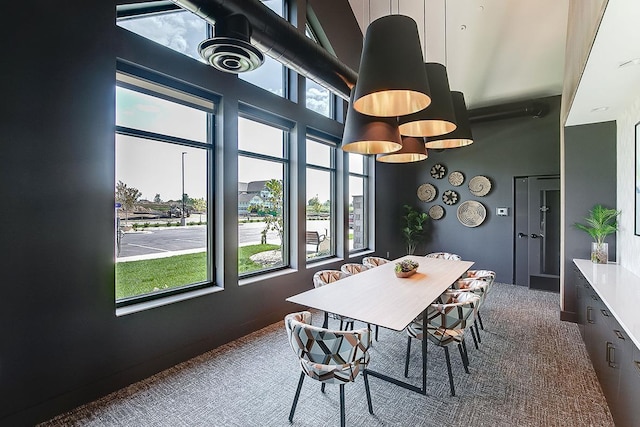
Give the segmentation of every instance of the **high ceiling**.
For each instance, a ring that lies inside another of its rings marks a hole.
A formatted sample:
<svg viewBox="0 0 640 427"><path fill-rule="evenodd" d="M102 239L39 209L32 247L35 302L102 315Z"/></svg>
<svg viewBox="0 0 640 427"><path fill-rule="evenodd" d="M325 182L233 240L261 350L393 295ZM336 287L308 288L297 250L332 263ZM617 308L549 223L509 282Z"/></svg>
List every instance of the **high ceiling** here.
<svg viewBox="0 0 640 427"><path fill-rule="evenodd" d="M553 95L560 95L562 91L568 7L568 0L539 0L533 1L493 0L348 0L363 33L370 22L382 16L398 13L412 17L417 22L426 61L443 63L447 68L451 89L464 92L468 108L474 108Z"/></svg>

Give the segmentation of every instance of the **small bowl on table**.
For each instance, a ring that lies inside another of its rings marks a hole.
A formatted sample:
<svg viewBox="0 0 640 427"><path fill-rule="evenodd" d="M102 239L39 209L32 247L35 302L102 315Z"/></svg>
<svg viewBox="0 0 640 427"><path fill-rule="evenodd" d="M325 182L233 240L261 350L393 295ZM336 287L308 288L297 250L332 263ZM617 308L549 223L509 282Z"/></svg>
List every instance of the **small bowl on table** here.
<svg viewBox="0 0 640 427"><path fill-rule="evenodd" d="M417 262L410 260L402 260L404 261L397 262L394 269L397 278L406 278L412 276L416 272L419 265Z"/></svg>

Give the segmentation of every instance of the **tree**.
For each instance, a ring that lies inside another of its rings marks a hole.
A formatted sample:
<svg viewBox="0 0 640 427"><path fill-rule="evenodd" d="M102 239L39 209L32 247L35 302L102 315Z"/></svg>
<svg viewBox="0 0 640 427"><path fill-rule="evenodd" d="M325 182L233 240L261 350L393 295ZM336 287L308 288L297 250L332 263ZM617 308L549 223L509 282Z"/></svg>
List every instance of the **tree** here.
<svg viewBox="0 0 640 427"><path fill-rule="evenodd" d="M162 203L162 201L161 197L159 193L157 193L154 198L154 203Z"/></svg>
<svg viewBox="0 0 640 427"><path fill-rule="evenodd" d="M115 197L117 202L121 203L121 206L125 213L125 225L128 221L128 212L133 209L135 204L139 199L143 195L138 189L133 187L129 187L124 183L122 181L118 181L116 188L116 192Z"/></svg>
<svg viewBox="0 0 640 427"><path fill-rule="evenodd" d="M322 204L320 203L318 195L316 193L316 196L309 199L308 204L309 208L316 214L320 213L322 209Z"/></svg>
<svg viewBox="0 0 640 427"><path fill-rule="evenodd" d="M191 200L193 209L199 213L200 217L199 222L203 222L201 220L201 215L203 211L206 212L207 208L207 203L205 199L203 198L197 198Z"/></svg>
<svg viewBox="0 0 640 427"><path fill-rule="evenodd" d="M278 232L280 239L280 248L284 259L284 253L282 253L284 249L283 241L284 237L283 198L283 184L281 180L271 179L264 184L269 193L265 199L266 204L272 213L272 214L265 216L265 228L263 232L274 231Z"/></svg>
<svg viewBox="0 0 640 427"><path fill-rule="evenodd" d="M427 230L424 225L429 218L427 214L419 211L408 205L404 205L405 214L402 218L402 229L401 229L403 237L407 245L407 254L414 254L417 245L425 239Z"/></svg>

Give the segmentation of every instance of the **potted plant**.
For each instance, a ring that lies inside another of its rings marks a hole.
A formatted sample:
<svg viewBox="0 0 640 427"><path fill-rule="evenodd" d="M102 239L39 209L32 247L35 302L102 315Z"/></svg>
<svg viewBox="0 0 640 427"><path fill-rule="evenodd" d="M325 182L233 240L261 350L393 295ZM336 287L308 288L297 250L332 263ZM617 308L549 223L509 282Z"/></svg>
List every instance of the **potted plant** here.
<svg viewBox="0 0 640 427"><path fill-rule="evenodd" d="M405 214L402 218L403 222L402 233L404 239L407 245L407 254L411 255L414 254L417 244L423 241L426 236L425 222L429 219L427 214L419 211L408 205L404 205Z"/></svg>
<svg viewBox="0 0 640 427"><path fill-rule="evenodd" d="M589 212L589 216L585 218L587 225L579 223L575 224L576 228L586 232L594 239L591 250L591 261L595 263L608 263L608 244L604 242L604 238L618 230L617 221L617 217L621 212L614 209L606 208L598 203Z"/></svg>
<svg viewBox="0 0 640 427"><path fill-rule="evenodd" d="M418 263L410 259L406 259L396 263L394 269L396 276L400 278L405 278L413 275L416 271L419 265Z"/></svg>

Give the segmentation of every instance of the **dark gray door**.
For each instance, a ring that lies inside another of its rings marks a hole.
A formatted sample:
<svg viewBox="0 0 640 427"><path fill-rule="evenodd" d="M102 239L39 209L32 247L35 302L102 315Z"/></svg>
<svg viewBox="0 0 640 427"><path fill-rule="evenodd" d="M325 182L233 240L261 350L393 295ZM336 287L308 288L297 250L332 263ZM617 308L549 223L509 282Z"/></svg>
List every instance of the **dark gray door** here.
<svg viewBox="0 0 640 427"><path fill-rule="evenodd" d="M559 292L560 252L560 196L559 179L556 175L549 177L517 177L514 184L515 192L515 226L514 247L515 251L514 264L514 279L516 284L532 288Z"/></svg>

